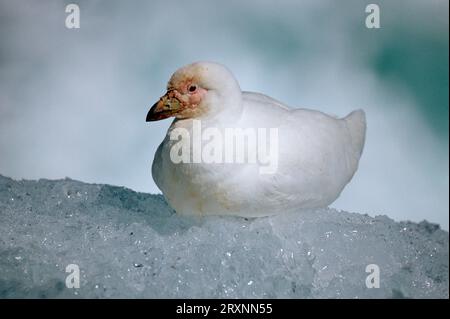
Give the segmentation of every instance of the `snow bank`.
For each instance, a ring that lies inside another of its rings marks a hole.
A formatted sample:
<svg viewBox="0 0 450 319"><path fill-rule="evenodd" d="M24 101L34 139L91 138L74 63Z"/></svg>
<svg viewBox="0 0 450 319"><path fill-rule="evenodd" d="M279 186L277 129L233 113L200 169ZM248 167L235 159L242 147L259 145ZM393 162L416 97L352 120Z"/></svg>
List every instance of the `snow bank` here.
<svg viewBox="0 0 450 319"><path fill-rule="evenodd" d="M448 298L448 233L429 223L396 222L384 216L373 218L366 215L323 209L250 220L232 217L185 218L175 215L161 196L139 193L121 187L87 184L69 179L61 180L17 181L0 176L0 298L82 298L93 297L148 298L170 297L213 298L221 297L266 298L406 298ZM66 288L66 266L70 264L77 264L80 270L80 288ZM380 269L380 287L368 289L366 285L366 267L375 263Z"/></svg>

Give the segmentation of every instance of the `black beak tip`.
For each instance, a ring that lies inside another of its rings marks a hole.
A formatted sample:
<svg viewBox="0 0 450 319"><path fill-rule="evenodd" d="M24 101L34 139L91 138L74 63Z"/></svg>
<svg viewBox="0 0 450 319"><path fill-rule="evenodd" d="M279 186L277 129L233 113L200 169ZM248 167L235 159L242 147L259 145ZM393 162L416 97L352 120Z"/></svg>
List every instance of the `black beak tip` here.
<svg viewBox="0 0 450 319"><path fill-rule="evenodd" d="M148 122L155 121L154 114L155 114L155 110L157 106L158 103L155 103L148 112L146 118L146 122Z"/></svg>
<svg viewBox="0 0 450 319"><path fill-rule="evenodd" d="M152 114L151 109L147 114L146 118L146 122L148 122L152 121Z"/></svg>

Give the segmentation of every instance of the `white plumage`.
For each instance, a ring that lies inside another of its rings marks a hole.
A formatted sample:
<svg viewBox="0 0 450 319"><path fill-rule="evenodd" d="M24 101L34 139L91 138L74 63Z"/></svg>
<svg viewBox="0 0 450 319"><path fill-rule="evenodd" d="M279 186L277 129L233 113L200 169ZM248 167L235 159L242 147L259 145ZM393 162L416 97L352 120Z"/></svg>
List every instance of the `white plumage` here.
<svg viewBox="0 0 450 319"><path fill-rule="evenodd" d="M266 216L304 208L325 207L334 201L354 175L364 146L366 125L364 112L360 110L354 111L344 118L339 119L314 110L300 109L292 109L269 97L258 93L242 92L233 75L223 65L207 62L199 62L184 67L175 72L168 84L168 94L176 94L177 103L181 103L182 107L168 113L167 93L150 111L147 120L156 120L170 116L177 117L171 125L164 140L156 152L152 168L152 176L168 202L177 213L192 215L237 215L247 217ZM226 128L278 128L278 160L276 172L269 174L260 174L261 163L182 163L176 164L171 160L170 150L177 141L170 140L170 134L174 129L183 128L192 134L193 120L201 120L202 131L211 126L223 133Z"/></svg>

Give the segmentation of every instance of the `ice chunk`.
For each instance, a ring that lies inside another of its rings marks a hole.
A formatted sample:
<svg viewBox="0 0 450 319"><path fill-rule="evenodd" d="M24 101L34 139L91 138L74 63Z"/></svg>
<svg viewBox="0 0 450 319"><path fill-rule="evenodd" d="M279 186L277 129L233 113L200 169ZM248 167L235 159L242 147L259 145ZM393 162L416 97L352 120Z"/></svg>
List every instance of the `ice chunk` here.
<svg viewBox="0 0 450 319"><path fill-rule="evenodd" d="M168 207L162 196L139 193L124 188L106 185L87 184L69 179L61 180L17 181L0 176L0 298L77 298L100 297L135 298L139 297L246 298L448 298L448 233L429 223L395 222L384 216L376 217L327 209L308 210L266 218L250 219L231 217L186 218L177 215ZM66 284L66 268L70 263L79 266L80 288L68 288ZM368 288L366 267L371 264L379 266L380 288Z"/></svg>

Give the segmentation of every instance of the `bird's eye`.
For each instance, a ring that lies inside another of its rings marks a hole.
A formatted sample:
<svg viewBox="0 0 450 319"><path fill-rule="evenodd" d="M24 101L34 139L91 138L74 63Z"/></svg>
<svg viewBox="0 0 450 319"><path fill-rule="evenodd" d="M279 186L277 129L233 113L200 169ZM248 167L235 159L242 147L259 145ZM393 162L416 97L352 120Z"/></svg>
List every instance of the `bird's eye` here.
<svg viewBox="0 0 450 319"><path fill-rule="evenodd" d="M190 85L188 89L188 91L192 93L196 91L197 90L197 86L195 85Z"/></svg>

